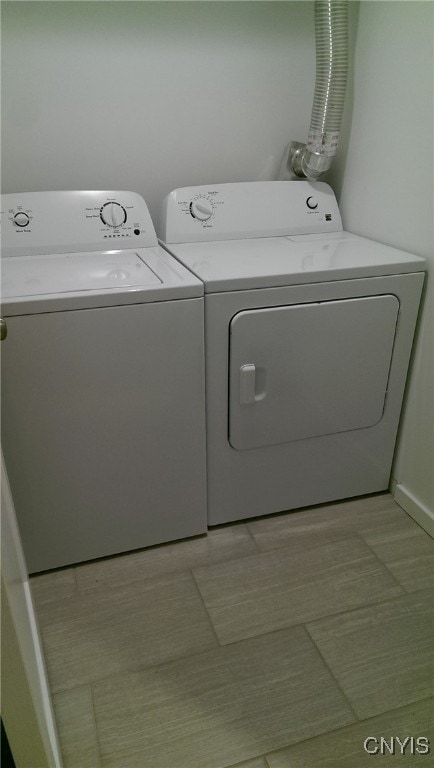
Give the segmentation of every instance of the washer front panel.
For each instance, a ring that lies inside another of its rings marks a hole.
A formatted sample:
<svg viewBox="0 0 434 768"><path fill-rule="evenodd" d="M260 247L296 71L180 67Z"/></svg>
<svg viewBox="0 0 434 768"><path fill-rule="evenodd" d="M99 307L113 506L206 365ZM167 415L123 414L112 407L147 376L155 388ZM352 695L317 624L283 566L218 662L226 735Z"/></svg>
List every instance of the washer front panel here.
<svg viewBox="0 0 434 768"><path fill-rule="evenodd" d="M11 317L8 321L8 337L2 344L2 444L29 571L40 571L206 532L205 423L203 323L203 298L196 299Z"/></svg>

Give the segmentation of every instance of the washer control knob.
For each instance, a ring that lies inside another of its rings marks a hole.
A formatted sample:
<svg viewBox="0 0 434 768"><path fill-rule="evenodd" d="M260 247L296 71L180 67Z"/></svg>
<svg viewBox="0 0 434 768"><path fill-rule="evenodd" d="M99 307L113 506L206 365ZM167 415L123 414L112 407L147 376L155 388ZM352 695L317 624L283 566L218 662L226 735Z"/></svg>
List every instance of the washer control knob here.
<svg viewBox="0 0 434 768"><path fill-rule="evenodd" d="M318 208L318 203L314 197L313 196L309 196L306 200L306 204L309 209L314 210Z"/></svg>
<svg viewBox="0 0 434 768"><path fill-rule="evenodd" d="M100 210L100 217L103 223L111 227L118 227L125 223L127 219L126 209L117 202L109 202L104 204Z"/></svg>
<svg viewBox="0 0 434 768"><path fill-rule="evenodd" d="M28 215L26 213L22 212L17 212L19 213L16 213L13 219L15 225L19 227L25 227L29 224L30 220Z"/></svg>
<svg viewBox="0 0 434 768"><path fill-rule="evenodd" d="M193 217L203 221L210 219L213 213L213 208L212 204L208 199L204 198L200 198L196 200L193 200L190 204L190 212Z"/></svg>

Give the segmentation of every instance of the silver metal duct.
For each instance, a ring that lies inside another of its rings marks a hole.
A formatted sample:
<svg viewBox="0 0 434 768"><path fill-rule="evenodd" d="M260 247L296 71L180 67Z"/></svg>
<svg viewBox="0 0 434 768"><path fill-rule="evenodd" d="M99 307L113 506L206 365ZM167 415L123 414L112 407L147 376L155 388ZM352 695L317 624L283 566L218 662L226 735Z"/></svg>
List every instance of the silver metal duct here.
<svg viewBox="0 0 434 768"><path fill-rule="evenodd" d="M314 180L330 167L332 159L336 152L338 143L343 111L348 69L348 0L315 0L316 73L316 79L313 106L307 145L295 141L290 145L286 167L298 176Z"/></svg>

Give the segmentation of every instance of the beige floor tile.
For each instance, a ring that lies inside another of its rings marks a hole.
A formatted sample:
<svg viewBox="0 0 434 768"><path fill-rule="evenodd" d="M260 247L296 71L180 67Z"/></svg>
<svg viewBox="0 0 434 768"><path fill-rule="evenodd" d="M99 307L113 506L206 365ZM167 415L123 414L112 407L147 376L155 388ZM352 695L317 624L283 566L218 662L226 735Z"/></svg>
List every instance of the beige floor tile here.
<svg viewBox="0 0 434 768"><path fill-rule="evenodd" d="M73 595L77 590L77 586L74 567L66 569L31 577L30 580L31 591L36 607L41 606L45 603L54 600L59 600Z"/></svg>
<svg viewBox="0 0 434 768"><path fill-rule="evenodd" d="M403 590L360 538L352 538L331 542L311 550L294 552L283 549L260 553L234 561L196 569L193 572L219 639L224 644L347 610L353 607L374 602L401 594Z"/></svg>
<svg viewBox="0 0 434 768"><path fill-rule="evenodd" d="M283 746L353 722L354 718L342 694L304 629L297 627L212 650L154 668L99 682L92 685L103 768L136 768L144 766L155 768L223 768Z"/></svg>
<svg viewBox="0 0 434 768"><path fill-rule="evenodd" d="M258 551L255 543L244 524L215 529L204 536L159 546L122 556L83 565L76 568L77 585L80 590L93 589L97 586L115 587L146 578L153 578L177 571L188 570L192 568L246 555Z"/></svg>
<svg viewBox="0 0 434 768"><path fill-rule="evenodd" d="M386 531L372 531L365 536L366 541L375 553L407 591L411 591L434 587L434 540L415 523L413 528L402 528Z"/></svg>
<svg viewBox="0 0 434 768"><path fill-rule="evenodd" d="M191 574L179 574L161 579L136 583L128 588L100 589L42 605L38 613L51 688L55 691L76 687L108 676L151 665L207 649L218 644Z"/></svg>
<svg viewBox="0 0 434 768"><path fill-rule="evenodd" d="M380 531L386 533L390 530L420 530L419 526L396 504L390 494L381 494L287 513L257 520L247 524L261 551L284 547L297 551L301 548L305 550L360 533Z"/></svg>
<svg viewBox="0 0 434 768"><path fill-rule="evenodd" d="M95 725L93 708L90 685L57 694L53 698L53 704L63 760L63 768L99 768L101 765Z"/></svg>
<svg viewBox="0 0 434 768"><path fill-rule="evenodd" d="M432 696L434 689L434 589L404 595L393 600L308 624L308 630L351 703L358 716L363 719Z"/></svg>
<svg viewBox="0 0 434 768"><path fill-rule="evenodd" d="M431 698L362 722L297 744L267 756L268 768L410 768L414 765L428 768L432 764L434 745L434 699ZM391 737L399 737L404 746L402 754L400 743L394 740L394 755L381 744L381 737L386 739L391 749ZM426 754L426 741L416 741L420 737L428 738L431 745L431 754ZM365 747L372 752L378 748L379 754L369 754L364 748L364 742L368 737L372 737ZM411 738L405 743L407 737Z"/></svg>

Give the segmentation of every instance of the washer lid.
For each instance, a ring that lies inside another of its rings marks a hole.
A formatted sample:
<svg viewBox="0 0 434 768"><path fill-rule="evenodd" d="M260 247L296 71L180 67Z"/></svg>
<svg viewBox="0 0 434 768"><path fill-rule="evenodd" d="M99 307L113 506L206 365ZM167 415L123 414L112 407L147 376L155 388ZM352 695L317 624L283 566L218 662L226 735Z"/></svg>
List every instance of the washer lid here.
<svg viewBox="0 0 434 768"><path fill-rule="evenodd" d="M199 280L159 246L131 251L118 251L71 253L30 256L15 256L2 259L2 302L5 315L29 312L60 311L67 309L88 308L193 297L203 295L203 287Z"/></svg>
<svg viewBox="0 0 434 768"><path fill-rule="evenodd" d="M337 233L237 240L218 242L170 244L170 252L205 283L205 293L214 292L262 288L398 274L425 270L425 259L346 232Z"/></svg>
<svg viewBox="0 0 434 768"><path fill-rule="evenodd" d="M87 253L21 257L15 257L5 270L2 292L5 298L16 296L37 296L43 294L53 294L92 290L111 289L160 284L161 280L135 252L120 252L91 254Z"/></svg>

